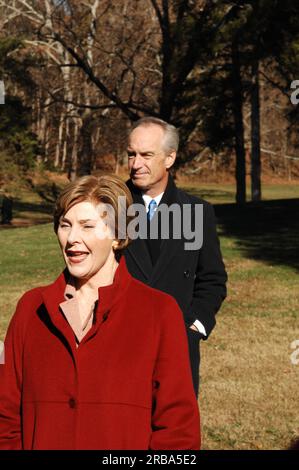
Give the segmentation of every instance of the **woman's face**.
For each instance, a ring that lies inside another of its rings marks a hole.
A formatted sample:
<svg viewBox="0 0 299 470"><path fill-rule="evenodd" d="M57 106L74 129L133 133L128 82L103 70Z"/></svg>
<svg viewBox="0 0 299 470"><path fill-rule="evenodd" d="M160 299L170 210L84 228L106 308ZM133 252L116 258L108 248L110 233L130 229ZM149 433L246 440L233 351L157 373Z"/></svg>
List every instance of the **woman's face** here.
<svg viewBox="0 0 299 470"><path fill-rule="evenodd" d="M61 217L57 234L66 265L71 275L79 279L88 280L97 274L101 269L101 273L109 275L115 264L115 258L112 246L115 242L112 238L111 233L101 216L102 205L97 206L90 202L85 201L78 203L69 209L64 216Z"/></svg>

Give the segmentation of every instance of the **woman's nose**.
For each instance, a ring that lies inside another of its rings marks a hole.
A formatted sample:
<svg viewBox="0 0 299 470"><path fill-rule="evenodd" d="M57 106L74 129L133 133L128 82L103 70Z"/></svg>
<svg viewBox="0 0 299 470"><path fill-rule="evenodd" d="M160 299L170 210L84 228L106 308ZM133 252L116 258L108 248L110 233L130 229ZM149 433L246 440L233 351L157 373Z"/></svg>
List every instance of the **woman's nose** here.
<svg viewBox="0 0 299 470"><path fill-rule="evenodd" d="M76 243L74 242L79 241L80 237L80 233L79 228L78 228L74 226L69 230L67 240L67 242L71 244Z"/></svg>

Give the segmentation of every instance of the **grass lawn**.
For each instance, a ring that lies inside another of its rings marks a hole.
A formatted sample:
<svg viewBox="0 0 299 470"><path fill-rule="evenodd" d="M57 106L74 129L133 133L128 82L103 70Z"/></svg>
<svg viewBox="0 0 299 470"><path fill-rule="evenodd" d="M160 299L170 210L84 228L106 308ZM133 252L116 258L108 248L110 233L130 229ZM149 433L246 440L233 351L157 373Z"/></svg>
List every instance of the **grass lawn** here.
<svg viewBox="0 0 299 470"><path fill-rule="evenodd" d="M244 257L240 251L238 240L222 238L222 246L226 265L229 275L228 296L218 316L217 324L208 341L202 343L201 352L202 363L201 372L201 392L199 400L202 418L203 434L203 449L282 449L287 447L292 439L299 434L298 396L299 384L299 365L292 365L290 358L292 352L291 343L299 337L299 298L298 294L299 286L298 272L293 267L272 265L263 260L258 261Z"/></svg>
<svg viewBox="0 0 299 470"><path fill-rule="evenodd" d="M269 189L269 200L259 205L249 204L243 211L232 205L232 193L227 186L209 186L193 191L218 204L215 206L223 254L229 276L228 296L217 318L217 324L208 341L201 343L201 386L199 402L202 420L203 449L285 449L299 432L298 396L299 386L299 366L291 363L291 343L299 338L299 258L299 198L299 188L285 186ZM0 230L1 255L0 268L0 338L3 339L7 325L20 295L31 287L48 283L58 275L63 265L54 233L50 224L29 227ZM279 200L271 200L270 195L274 196ZM288 193L289 200L282 195Z"/></svg>
<svg viewBox="0 0 299 470"><path fill-rule="evenodd" d="M55 279L63 268L63 262L59 252L58 244L51 224L46 224L23 228L7 229L0 230L0 241L2 248L0 263L0 287L1 291L0 304L0 336L2 339L9 319L21 294L32 287L49 283Z"/></svg>
<svg viewBox="0 0 299 470"><path fill-rule="evenodd" d="M235 192L236 188L234 184L229 183L225 184L209 183L199 183L197 184L191 182L182 184L183 189L197 196L216 204L223 203L235 203ZM299 198L299 183L291 182L290 183L280 184L262 184L262 200L287 199ZM250 191L250 185L247 183L247 201L251 200Z"/></svg>
<svg viewBox="0 0 299 470"><path fill-rule="evenodd" d="M299 365L292 364L290 357L293 352L290 344L299 338L299 200L282 198L283 191L295 197L294 188L277 187L277 200L265 201L258 205L250 204L241 210L232 204L219 204L215 206L225 264L229 275L228 296L218 315L218 322L208 341L202 343L201 392L199 401L202 416L203 434L203 449L286 449L294 437L299 435L298 393L299 387Z"/></svg>

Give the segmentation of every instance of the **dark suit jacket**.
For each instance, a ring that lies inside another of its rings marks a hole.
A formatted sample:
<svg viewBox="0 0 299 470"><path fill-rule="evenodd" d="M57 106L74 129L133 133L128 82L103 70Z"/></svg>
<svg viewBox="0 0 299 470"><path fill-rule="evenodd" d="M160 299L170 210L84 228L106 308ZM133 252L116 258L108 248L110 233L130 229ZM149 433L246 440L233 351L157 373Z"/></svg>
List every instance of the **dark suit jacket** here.
<svg viewBox="0 0 299 470"><path fill-rule="evenodd" d="M181 206L188 204L192 206L194 219L194 210L195 204L203 204L203 246L198 250L185 250L184 243L189 240L181 239L172 239L155 241L152 247L154 257L158 254L154 265L152 259L147 241L139 238L133 241L125 251L125 255L128 269L134 277L154 288L161 290L173 296L178 303L183 313L186 326L190 326L197 318L204 326L208 337L216 322L215 316L220 307L222 302L226 295L226 283L227 277L220 250L215 221L214 210L208 202L190 195L176 187L172 177L169 177L168 184L159 206L163 203L169 205L175 202ZM131 191L135 203L143 203L142 195L129 179L127 184Z"/></svg>

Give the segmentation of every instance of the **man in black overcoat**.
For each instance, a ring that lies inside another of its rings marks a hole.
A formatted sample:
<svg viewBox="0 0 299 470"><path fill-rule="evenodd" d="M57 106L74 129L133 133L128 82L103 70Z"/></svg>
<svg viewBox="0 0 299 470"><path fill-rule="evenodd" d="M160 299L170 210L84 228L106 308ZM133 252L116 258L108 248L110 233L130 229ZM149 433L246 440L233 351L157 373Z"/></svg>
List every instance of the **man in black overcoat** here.
<svg viewBox="0 0 299 470"><path fill-rule="evenodd" d="M216 323L215 316L226 295L226 283L227 277L220 250L216 229L214 210L210 204L177 188L169 172L175 160L179 143L178 131L175 127L157 118L147 117L139 120L133 126L128 138L128 160L130 179L127 184L131 191L134 203L142 205L147 214L147 235L138 236L127 248L125 254L128 269L133 276L141 281L174 297L182 310L187 332L193 381L196 395L198 395L199 384L200 340L206 340ZM162 227L167 217L170 222L169 233ZM176 208L165 214L165 208ZM154 225L157 231L149 232Z"/></svg>

